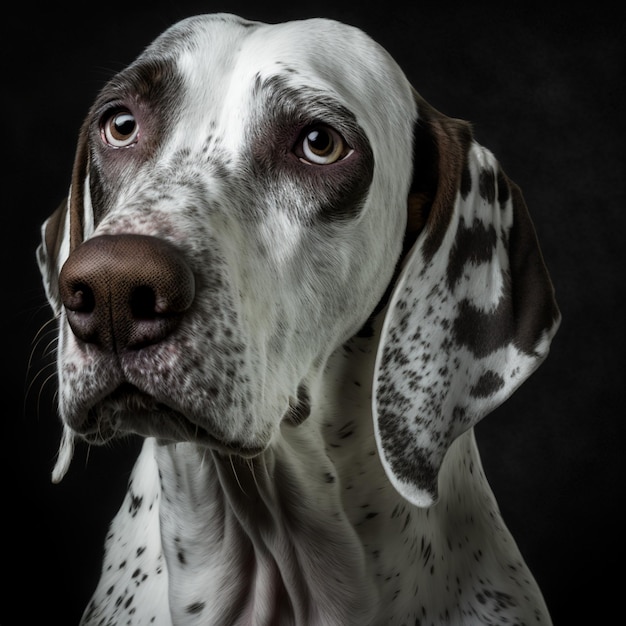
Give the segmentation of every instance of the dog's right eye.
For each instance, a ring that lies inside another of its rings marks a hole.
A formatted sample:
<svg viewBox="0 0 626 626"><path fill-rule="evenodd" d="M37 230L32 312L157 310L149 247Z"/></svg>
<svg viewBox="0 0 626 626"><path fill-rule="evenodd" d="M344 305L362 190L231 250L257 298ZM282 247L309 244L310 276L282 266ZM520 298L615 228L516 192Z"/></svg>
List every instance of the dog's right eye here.
<svg viewBox="0 0 626 626"><path fill-rule="evenodd" d="M312 165L330 165L348 156L353 152L344 139L341 134L332 128L323 124L318 124L306 128L302 133L294 148L294 152L299 158L301 162Z"/></svg>
<svg viewBox="0 0 626 626"><path fill-rule="evenodd" d="M137 142L139 131L139 126L135 117L128 109L119 109L105 116L101 125L101 134L103 141L112 147L117 148L123 148L132 146Z"/></svg>

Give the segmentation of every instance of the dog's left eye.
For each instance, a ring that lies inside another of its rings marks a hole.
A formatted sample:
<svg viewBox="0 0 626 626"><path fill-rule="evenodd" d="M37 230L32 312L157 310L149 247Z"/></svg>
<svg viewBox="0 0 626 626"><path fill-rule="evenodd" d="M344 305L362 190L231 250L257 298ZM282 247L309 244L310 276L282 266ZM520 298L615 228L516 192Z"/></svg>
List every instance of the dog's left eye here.
<svg viewBox="0 0 626 626"><path fill-rule="evenodd" d="M120 109L104 117L101 127L101 135L104 141L111 146L117 148L121 148L128 147L136 143L139 132L139 126L135 117L128 109Z"/></svg>
<svg viewBox="0 0 626 626"><path fill-rule="evenodd" d="M336 131L330 127L323 125L316 125L307 128L300 136L294 148L294 153L299 157L301 161L308 164L323 165L328 165L336 162L348 156L352 151L342 136Z"/></svg>

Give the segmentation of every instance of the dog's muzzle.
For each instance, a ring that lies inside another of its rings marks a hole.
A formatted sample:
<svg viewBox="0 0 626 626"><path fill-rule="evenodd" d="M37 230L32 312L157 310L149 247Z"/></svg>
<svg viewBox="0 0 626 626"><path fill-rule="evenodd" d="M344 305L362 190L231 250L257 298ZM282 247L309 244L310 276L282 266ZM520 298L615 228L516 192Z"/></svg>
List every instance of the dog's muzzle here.
<svg viewBox="0 0 626 626"><path fill-rule="evenodd" d="M179 251L172 245L161 239L144 235L124 234L97 236L85 242L72 252L61 271L59 279L60 294L72 332L80 341L97 346L103 351L118 352L139 349L159 342L171 334L193 302L195 294L194 275Z"/></svg>

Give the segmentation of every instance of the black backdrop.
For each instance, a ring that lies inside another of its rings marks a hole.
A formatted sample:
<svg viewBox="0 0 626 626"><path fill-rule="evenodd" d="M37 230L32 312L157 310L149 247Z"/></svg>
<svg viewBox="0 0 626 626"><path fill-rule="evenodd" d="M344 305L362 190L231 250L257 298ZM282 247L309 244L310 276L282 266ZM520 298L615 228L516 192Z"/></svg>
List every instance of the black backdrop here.
<svg viewBox="0 0 626 626"><path fill-rule="evenodd" d="M5 577L0 625L46 623L75 624L96 583L106 527L120 504L138 442L130 440L102 449L79 447L67 478L58 486L48 481L61 431L54 410L54 384L49 358L51 334L44 329L37 343L33 339L49 317L34 260L40 224L67 192L77 130L94 96L105 80L132 60L155 36L179 18L198 13L226 11L269 22L312 16L330 16L362 27L393 54L422 95L445 114L472 120L478 140L493 150L509 175L521 185L536 226L564 318L549 359L515 396L476 428L484 464L506 520L543 590L556 624L609 622L610 607L621 603L624 522L620 504L624 494L623 427L624 339L624 48L623 19L599 3L572 5L553 3L428 3L385 2L341 5L337 2L255 4L248 1L202 1L153 1L148 9L119 3L43 13L6 14L3 24L2 128L4 136L2 258L6 286L2 291L3 336L9 341L2 382L8 402L3 413L3 561Z"/></svg>

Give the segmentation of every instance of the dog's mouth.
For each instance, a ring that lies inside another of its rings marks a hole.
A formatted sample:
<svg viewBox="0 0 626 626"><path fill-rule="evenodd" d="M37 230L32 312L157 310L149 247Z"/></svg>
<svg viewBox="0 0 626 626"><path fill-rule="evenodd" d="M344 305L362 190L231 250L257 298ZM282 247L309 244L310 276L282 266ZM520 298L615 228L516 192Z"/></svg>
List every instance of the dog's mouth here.
<svg viewBox="0 0 626 626"><path fill-rule="evenodd" d="M124 382L111 393L106 396L89 409L86 420L82 425L80 434L87 442L99 445L121 436L134 434L146 437L155 437L166 442L192 442L230 454L251 458L263 452L266 446L252 447L239 445L235 442L227 442L220 439L173 407L142 391L130 383Z"/></svg>

